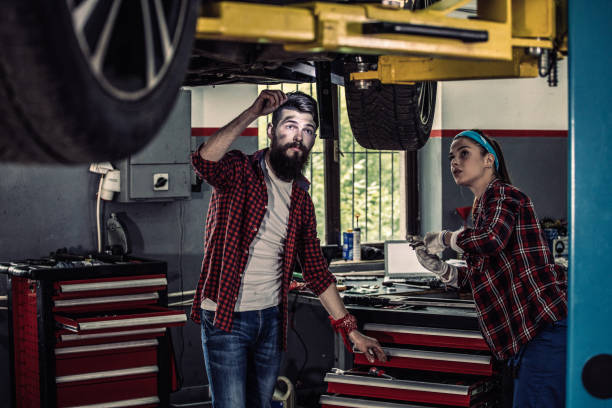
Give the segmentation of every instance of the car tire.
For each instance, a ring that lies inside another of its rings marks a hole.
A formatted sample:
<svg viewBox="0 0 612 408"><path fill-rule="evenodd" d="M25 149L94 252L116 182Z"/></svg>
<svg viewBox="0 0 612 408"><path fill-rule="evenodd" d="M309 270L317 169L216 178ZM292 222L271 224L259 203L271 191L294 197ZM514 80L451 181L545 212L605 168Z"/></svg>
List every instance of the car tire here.
<svg viewBox="0 0 612 408"><path fill-rule="evenodd" d="M435 111L437 83L432 81L418 82L413 85L387 85L376 82L371 88L362 90L357 88L347 75L345 79L346 89L346 100L349 119L354 137L360 145L368 149L387 150L417 150L426 144L430 134ZM440 0L412 0L406 4L406 8L413 10L426 8Z"/></svg>
<svg viewBox="0 0 612 408"><path fill-rule="evenodd" d="M346 100L349 119L354 137L359 144L367 149L388 150L416 150L424 146L429 137L434 118L437 83L429 81L417 83L413 85L387 85L378 83L369 89L362 90L357 88L353 82L349 81L346 90Z"/></svg>
<svg viewBox="0 0 612 408"><path fill-rule="evenodd" d="M0 40L3 46L0 62L0 158L3 162L83 163L119 159L137 151L153 138L174 104L190 58L198 9L198 0L122 1L74 1L21 0L2 2L3 23L0 27Z"/></svg>

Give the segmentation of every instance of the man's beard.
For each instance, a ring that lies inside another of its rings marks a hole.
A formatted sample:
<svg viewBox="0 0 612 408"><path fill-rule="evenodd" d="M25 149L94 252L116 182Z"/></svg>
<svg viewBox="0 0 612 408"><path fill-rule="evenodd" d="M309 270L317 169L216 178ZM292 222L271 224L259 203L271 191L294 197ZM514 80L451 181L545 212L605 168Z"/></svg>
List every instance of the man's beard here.
<svg viewBox="0 0 612 408"><path fill-rule="evenodd" d="M278 178L286 182L290 182L296 179L301 175L309 160L309 151L303 144L296 142L289 143L283 146L279 146L275 138L271 143L269 160L272 169ZM286 154L289 148L298 147L302 153L301 155L296 154L290 158Z"/></svg>

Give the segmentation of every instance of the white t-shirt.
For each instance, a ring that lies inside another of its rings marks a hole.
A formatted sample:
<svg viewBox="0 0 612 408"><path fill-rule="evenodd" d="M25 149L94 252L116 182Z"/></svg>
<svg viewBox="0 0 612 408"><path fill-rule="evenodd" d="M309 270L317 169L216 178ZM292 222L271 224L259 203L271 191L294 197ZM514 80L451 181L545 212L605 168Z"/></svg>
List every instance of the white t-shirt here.
<svg viewBox="0 0 612 408"><path fill-rule="evenodd" d="M282 265L289 215L291 192L293 183L280 180L273 172L268 170L266 160L262 160L262 168L267 188L268 200L267 210L258 231L249 248L249 256L242 279L237 302L234 310L238 312L243 311L259 310L278 305L281 287ZM216 310L216 303L209 299L203 299L201 307L207 310Z"/></svg>

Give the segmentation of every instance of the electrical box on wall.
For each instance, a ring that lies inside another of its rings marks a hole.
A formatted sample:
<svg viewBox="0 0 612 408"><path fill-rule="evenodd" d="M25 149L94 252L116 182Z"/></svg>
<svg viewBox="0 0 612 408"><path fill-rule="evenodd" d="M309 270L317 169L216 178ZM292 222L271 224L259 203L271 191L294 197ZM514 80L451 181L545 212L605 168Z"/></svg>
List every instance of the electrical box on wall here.
<svg viewBox="0 0 612 408"><path fill-rule="evenodd" d="M168 201L190 198L191 192L191 167L190 163L191 129L191 91L185 90L180 90L176 103L167 120L153 140L143 150L116 164L121 173L121 190L118 195L117 202Z"/></svg>

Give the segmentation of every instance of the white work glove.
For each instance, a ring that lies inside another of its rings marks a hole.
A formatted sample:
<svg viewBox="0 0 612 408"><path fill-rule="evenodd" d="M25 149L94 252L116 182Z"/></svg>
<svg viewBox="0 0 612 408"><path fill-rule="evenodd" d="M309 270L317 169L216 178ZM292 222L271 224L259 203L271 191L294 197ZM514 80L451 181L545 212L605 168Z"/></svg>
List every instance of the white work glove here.
<svg viewBox="0 0 612 408"><path fill-rule="evenodd" d="M443 240L444 234L448 231L444 230L439 232L430 232L426 233L423 241L425 246L427 250L430 254L436 254L441 252L449 246L445 245Z"/></svg>
<svg viewBox="0 0 612 408"><path fill-rule="evenodd" d="M424 247L417 247L415 250L419 263L428 270L439 276L442 282L449 285L457 287L458 272L456 267L441 260L437 255L429 253Z"/></svg>
<svg viewBox="0 0 612 408"><path fill-rule="evenodd" d="M451 233L450 240L450 247L459 254L463 254L464 250L460 247L457 244L457 240L460 233L464 231L463 227L458 230Z"/></svg>

